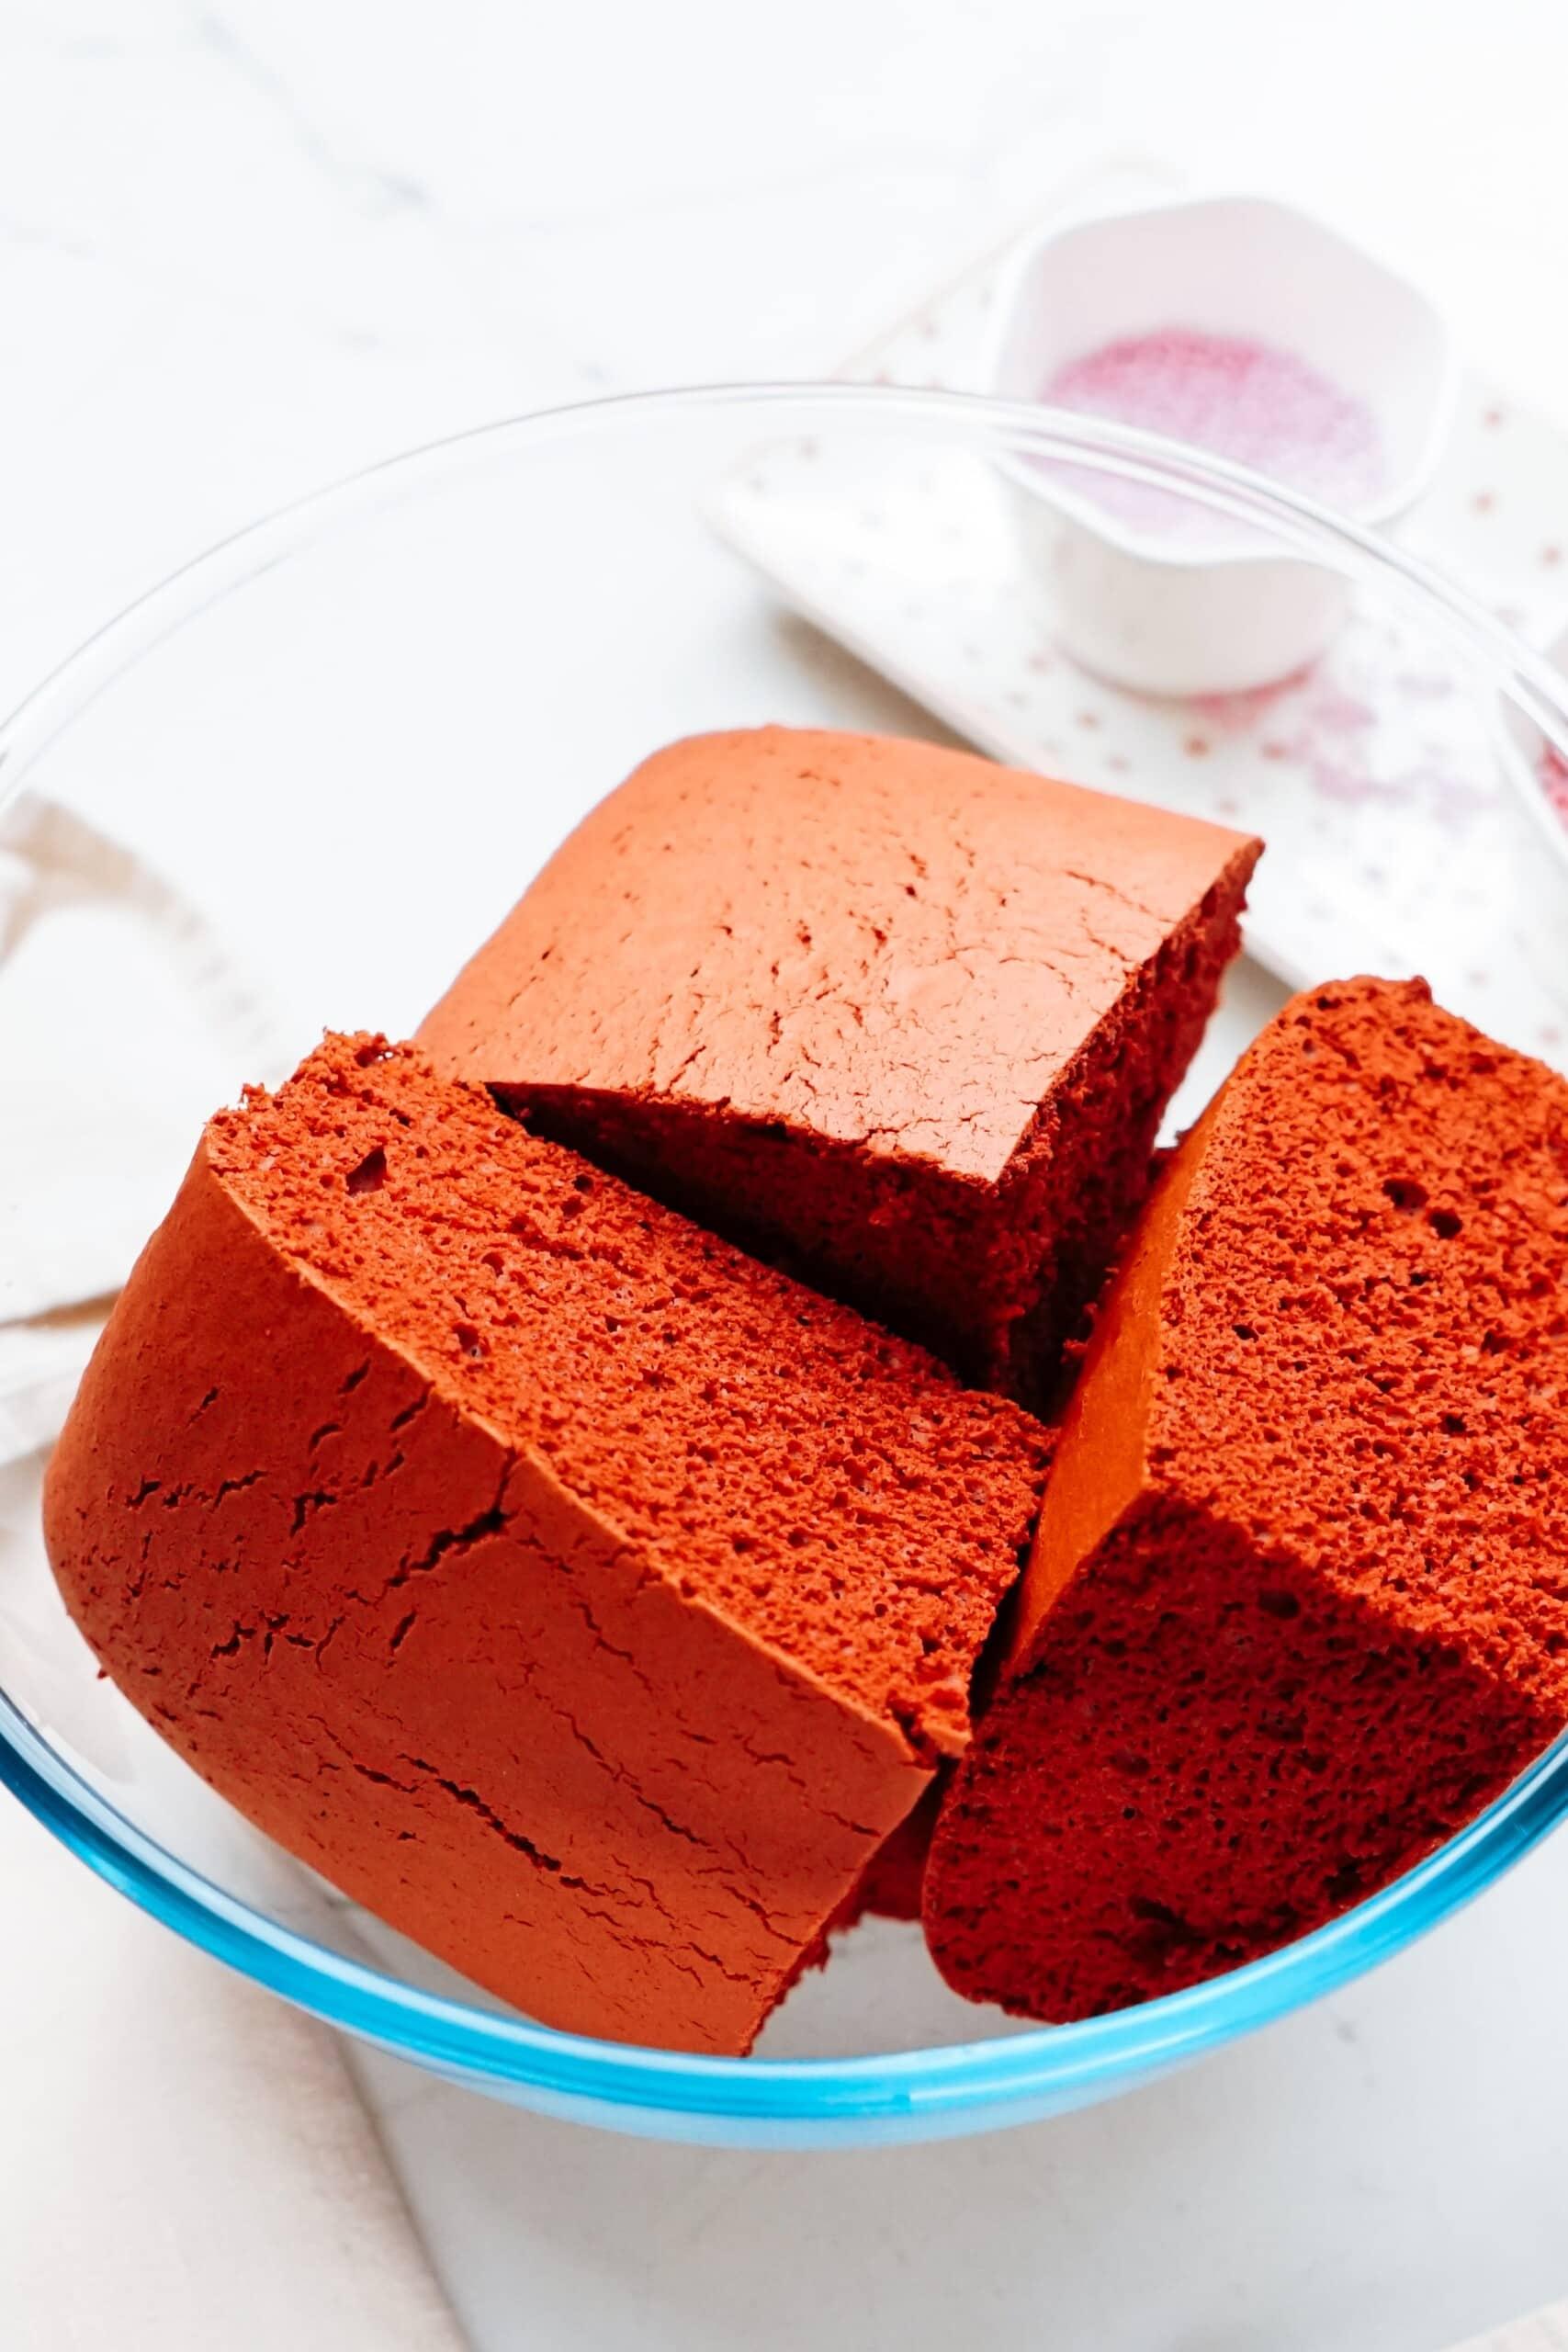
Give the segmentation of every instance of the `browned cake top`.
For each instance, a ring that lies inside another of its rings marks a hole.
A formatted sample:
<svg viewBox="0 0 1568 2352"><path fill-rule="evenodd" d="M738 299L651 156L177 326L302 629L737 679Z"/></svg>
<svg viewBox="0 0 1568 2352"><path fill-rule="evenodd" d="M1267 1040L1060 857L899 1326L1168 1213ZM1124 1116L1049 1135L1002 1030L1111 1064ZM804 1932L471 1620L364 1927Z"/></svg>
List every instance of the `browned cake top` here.
<svg viewBox="0 0 1568 2352"><path fill-rule="evenodd" d="M992 1183L1001 1175L1057 1077L1169 932L1223 880L1246 879L1259 845L1227 830L915 741L774 728L688 739L652 756L588 816L421 1027L421 1039L443 1068L485 1081L616 1090L727 1109Z"/></svg>

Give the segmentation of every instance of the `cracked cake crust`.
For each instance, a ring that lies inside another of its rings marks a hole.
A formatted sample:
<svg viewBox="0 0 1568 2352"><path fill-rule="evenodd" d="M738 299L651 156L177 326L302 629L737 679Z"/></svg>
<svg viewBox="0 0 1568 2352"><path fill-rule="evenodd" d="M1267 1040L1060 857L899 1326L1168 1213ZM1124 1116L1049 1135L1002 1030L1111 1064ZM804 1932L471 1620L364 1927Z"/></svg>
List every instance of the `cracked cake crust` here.
<svg viewBox="0 0 1568 2352"><path fill-rule="evenodd" d="M1228 958L1258 842L1226 830L919 742L773 728L693 739L660 752L588 816L425 1020L419 1036L442 1069L488 1084L532 1125L930 1345L971 1378L1035 1400L1046 1393L1056 1351L1145 1189L1157 1121L1197 1043Z"/></svg>
<svg viewBox="0 0 1568 2352"><path fill-rule="evenodd" d="M712 2052L744 2052L879 1845L967 1735L967 1677L1019 1562L1041 1478L1045 1433L1001 1400L969 1395L919 1351L787 1282L500 1115L482 1090L438 1080L421 1054L370 1039L330 1039L285 1088L213 1120L171 1215L140 1261L85 1378L48 1474L45 1533L67 1604L118 1685L186 1758L263 1828L414 1939L546 2022L598 2035Z"/></svg>

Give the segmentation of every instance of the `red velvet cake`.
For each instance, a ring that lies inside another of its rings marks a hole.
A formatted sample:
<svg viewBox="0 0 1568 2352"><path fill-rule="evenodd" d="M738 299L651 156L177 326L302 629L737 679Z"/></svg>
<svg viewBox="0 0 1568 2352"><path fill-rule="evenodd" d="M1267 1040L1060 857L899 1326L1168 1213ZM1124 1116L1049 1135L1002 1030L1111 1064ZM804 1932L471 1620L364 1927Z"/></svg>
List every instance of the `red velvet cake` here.
<svg viewBox="0 0 1568 2352"><path fill-rule="evenodd" d="M485 1082L531 1125L936 1349L969 1378L1037 1400L1068 1328L1145 1191L1157 1122L1210 1013L1259 844L1224 829L916 742L776 729L684 741L653 756L587 818L424 1022L420 1039L446 1072Z"/></svg>
<svg viewBox="0 0 1568 2352"><path fill-rule="evenodd" d="M921 1917L923 1879L946 1775L940 1771L916 1805L892 1833L872 1860L836 1923L840 1928L852 1926L866 1916L875 1916L913 1922Z"/></svg>
<svg viewBox="0 0 1568 2352"><path fill-rule="evenodd" d="M1478 1812L1568 1723L1568 1082L1434 1007L1424 986L1358 980L1299 997L1262 1035L1164 1174L1110 1293L1065 1424L1018 1612L1013 1660L945 1799L924 1884L926 1933L942 1973L960 1992L1050 2020L1085 2018L1214 1974L1307 1931L1408 1867Z"/></svg>
<svg viewBox="0 0 1568 2352"><path fill-rule="evenodd" d="M1036 1498L1044 1433L1010 1404L966 1391L919 1351L748 1259L501 1114L483 1090L439 1079L414 1049L331 1038L287 1086L212 1121L171 1215L141 1257L94 1359L51 1467L45 1512L51 1554L70 1608L111 1675L172 1744L261 1826L395 1927L545 2021L583 2032L712 2052L744 2052L880 1845L967 1736L968 1676L1018 1565Z"/></svg>

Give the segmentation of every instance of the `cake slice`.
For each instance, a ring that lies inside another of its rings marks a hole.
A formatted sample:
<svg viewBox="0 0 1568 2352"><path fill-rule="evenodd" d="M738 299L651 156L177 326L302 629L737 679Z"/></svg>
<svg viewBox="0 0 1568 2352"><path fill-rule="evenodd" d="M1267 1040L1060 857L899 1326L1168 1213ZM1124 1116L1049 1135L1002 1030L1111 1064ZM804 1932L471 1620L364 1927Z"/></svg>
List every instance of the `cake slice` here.
<svg viewBox="0 0 1568 2352"><path fill-rule="evenodd" d="M852 1891L834 1925L846 1929L870 1916L911 1922L921 1918L923 1878L944 1783L944 1774L939 1772L912 1811L900 1823L873 1858L857 1887Z"/></svg>
<svg viewBox="0 0 1568 2352"><path fill-rule="evenodd" d="M1404 1871L1472 1817L1568 1724L1568 1082L1433 1006L1424 985L1355 980L1296 999L1260 1036L1163 1176L1110 1294L1066 1419L1017 1612L1013 1660L944 1801L924 1884L925 1931L942 1973L961 1992L1050 2021L1086 2018L1217 1973L1309 1930Z"/></svg>
<svg viewBox="0 0 1568 2352"><path fill-rule="evenodd" d="M1145 1191L1157 1122L1211 1012L1259 843L1226 830L917 742L772 728L683 741L650 758L577 829L423 1024L420 1039L445 1071L484 1082L530 1124L935 1349L968 1378L1038 1403L1048 1388L1058 1348Z"/></svg>
<svg viewBox="0 0 1568 2352"><path fill-rule="evenodd" d="M364 1905L481 1984L558 2028L707 2052L743 2052L883 1840L967 1736L967 1679L1020 1559L1036 1498L1044 1432L1003 1401L969 1393L919 1351L749 1260L502 1115L482 1090L440 1080L414 1049L334 1037L275 1097L257 1091L211 1123L170 1216L142 1255L93 1361L48 1475L46 1536L68 1605L110 1675L173 1745L259 1826Z"/></svg>

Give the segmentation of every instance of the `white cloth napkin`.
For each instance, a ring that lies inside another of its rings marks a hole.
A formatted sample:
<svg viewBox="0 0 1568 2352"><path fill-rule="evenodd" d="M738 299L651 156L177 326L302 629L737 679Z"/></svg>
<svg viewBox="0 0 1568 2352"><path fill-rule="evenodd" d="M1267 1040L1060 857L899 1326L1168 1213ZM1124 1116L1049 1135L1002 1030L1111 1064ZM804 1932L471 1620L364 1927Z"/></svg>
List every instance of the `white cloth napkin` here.
<svg viewBox="0 0 1568 2352"><path fill-rule="evenodd" d="M189 1949L109 1891L16 1806L0 1799L0 2317L5 2352L460 2352L459 2338L332 2032ZM263 993L244 982L208 923L130 852L60 807L25 797L0 826L0 1481L34 1509L28 1461L52 1439L111 1295L170 1199L205 1115L246 1080L276 1076L286 1052Z"/></svg>

